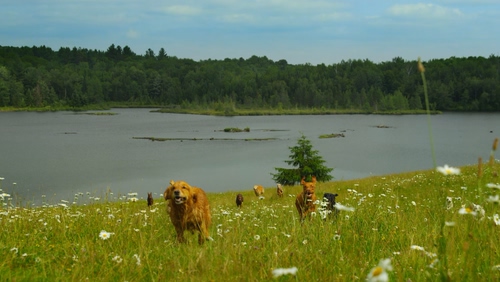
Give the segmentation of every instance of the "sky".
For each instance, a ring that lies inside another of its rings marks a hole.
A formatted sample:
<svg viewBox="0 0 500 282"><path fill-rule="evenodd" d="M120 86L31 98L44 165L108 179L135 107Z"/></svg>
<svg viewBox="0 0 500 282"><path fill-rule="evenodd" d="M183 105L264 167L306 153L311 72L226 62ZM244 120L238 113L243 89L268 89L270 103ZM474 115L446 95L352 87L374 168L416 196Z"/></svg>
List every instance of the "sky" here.
<svg viewBox="0 0 500 282"><path fill-rule="evenodd" d="M406 60L425 60L459 57L500 55L500 0L427 0L417 1L397 0L195 0L0 0L0 46L47 46L56 51L61 47L94 49L106 51L111 44L123 47L128 46L137 54L144 55L149 48L156 53L163 47L168 55L196 60L221 60L227 58L249 58L254 55L263 56L275 61L284 59L291 64L332 64L351 59L367 59L376 63L388 61L398 56Z"/></svg>

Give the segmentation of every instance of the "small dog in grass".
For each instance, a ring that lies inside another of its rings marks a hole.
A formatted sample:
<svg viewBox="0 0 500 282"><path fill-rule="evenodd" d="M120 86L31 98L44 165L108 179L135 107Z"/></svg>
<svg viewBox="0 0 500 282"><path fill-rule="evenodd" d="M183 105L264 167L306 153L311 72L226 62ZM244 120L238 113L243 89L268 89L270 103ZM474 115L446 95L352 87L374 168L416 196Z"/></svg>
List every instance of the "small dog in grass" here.
<svg viewBox="0 0 500 282"><path fill-rule="evenodd" d="M281 198L282 196L283 198L283 190L282 185L278 183L277 186L277 196Z"/></svg>
<svg viewBox="0 0 500 282"><path fill-rule="evenodd" d="M243 197L243 195L242 194L238 194L236 197L236 204L238 208L241 208L244 200Z"/></svg>
<svg viewBox="0 0 500 282"><path fill-rule="evenodd" d="M336 216L337 215L339 211L335 208L336 201L336 197L339 195L336 193L324 193L323 197L328 203L326 207L326 210L330 211L329 214L329 215L333 215L332 214Z"/></svg>
<svg viewBox="0 0 500 282"><path fill-rule="evenodd" d="M257 197L263 196L264 194L264 187L260 185L254 185L253 190L254 188L254 192Z"/></svg>
<svg viewBox="0 0 500 282"><path fill-rule="evenodd" d="M154 201L152 196L152 192L148 192L147 203L149 208L150 207L153 205Z"/></svg>
<svg viewBox="0 0 500 282"><path fill-rule="evenodd" d="M301 222L303 222L306 216L310 216L310 214L316 210L315 202L317 198L315 194L316 181L316 177L312 176L312 182L306 182L303 176L300 183L303 187L303 191L297 195L295 204L300 218Z"/></svg>

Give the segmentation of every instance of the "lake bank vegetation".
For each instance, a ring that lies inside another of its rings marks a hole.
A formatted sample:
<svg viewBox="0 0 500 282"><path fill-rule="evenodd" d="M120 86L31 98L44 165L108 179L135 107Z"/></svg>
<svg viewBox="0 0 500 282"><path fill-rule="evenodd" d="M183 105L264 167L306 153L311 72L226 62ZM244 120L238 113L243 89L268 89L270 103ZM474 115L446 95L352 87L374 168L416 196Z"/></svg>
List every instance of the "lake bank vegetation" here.
<svg viewBox="0 0 500 282"><path fill-rule="evenodd" d="M53 203L46 199L43 206L35 207L25 204L18 205L6 179L0 181L2 192L0 214L0 222L3 227L0 236L0 280L11 281L38 280L103 281L164 281L169 280L200 281L221 280L270 281L279 270L290 269L290 274L280 277L280 281L322 281L326 280L345 281L364 280L381 259L390 259L392 271L385 270L391 281L439 281L440 262L436 258L441 226L441 215L445 218L446 253L449 277L453 281L495 281L500 279L499 194L498 173L500 165L497 161L460 167L460 172L447 175L431 170L385 175L345 181L319 182L315 193L320 197L325 192L338 192L337 202L345 208L335 217L320 209L312 219L300 224L294 204L296 194L303 189L299 186L284 186L284 198L277 197L274 187L267 187L263 200L256 197L252 189L238 190L221 193L208 193L213 219L210 233L214 240L199 247L196 235L186 234L188 242L180 245L176 242L175 231L167 215L165 201L161 198L162 191L154 191L154 204L149 209L144 196L134 193L119 195L108 191L102 195L94 195L82 191L73 198ZM244 196L243 208L237 208L234 199L239 192Z"/></svg>
<svg viewBox="0 0 500 282"><path fill-rule="evenodd" d="M156 53L149 48L143 55L134 53L128 46L123 47L112 44L105 51L63 47L56 51L44 46L22 47L0 46L0 107L1 111L26 110L44 111L108 109L114 107L138 107L159 108L164 112L222 115L329 114L400 114L423 113L424 95L416 60L407 60L397 57L390 61L375 63L368 60L346 60L328 65L288 64L286 60L273 61L265 57L236 58L196 61L189 59L178 58L162 48ZM500 57L492 55L487 58L481 57L434 59L424 61L429 88L429 109L438 113L442 111L500 111Z"/></svg>

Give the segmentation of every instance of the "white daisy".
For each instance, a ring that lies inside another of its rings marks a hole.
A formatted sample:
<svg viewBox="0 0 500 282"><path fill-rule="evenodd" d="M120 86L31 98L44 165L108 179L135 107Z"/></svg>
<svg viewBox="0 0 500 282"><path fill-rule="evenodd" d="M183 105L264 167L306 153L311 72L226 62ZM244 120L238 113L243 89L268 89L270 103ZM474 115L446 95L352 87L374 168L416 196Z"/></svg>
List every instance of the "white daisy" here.
<svg viewBox="0 0 500 282"><path fill-rule="evenodd" d="M110 236L114 233L107 232L104 230L102 230L99 235L99 236L102 240L106 240L110 238Z"/></svg>
<svg viewBox="0 0 500 282"><path fill-rule="evenodd" d="M389 281L389 276L387 272L388 271L392 271L391 259L387 258L380 261L378 265L371 270L367 277L366 281L380 281L384 282L385 281Z"/></svg>
<svg viewBox="0 0 500 282"><path fill-rule="evenodd" d="M477 215L477 212L472 209L468 207L462 207L458 212L458 213L463 215L468 214L475 216Z"/></svg>
<svg viewBox="0 0 500 282"><path fill-rule="evenodd" d="M438 172L442 173L444 175L456 175L460 174L460 170L459 168L451 167L446 164L443 167L439 166L436 168Z"/></svg>
<svg viewBox="0 0 500 282"><path fill-rule="evenodd" d="M273 277L277 278L278 277L284 275L288 275L288 274L292 275L296 275L297 271L298 271L297 267L294 267L290 268L281 268L275 269L272 271L273 275Z"/></svg>

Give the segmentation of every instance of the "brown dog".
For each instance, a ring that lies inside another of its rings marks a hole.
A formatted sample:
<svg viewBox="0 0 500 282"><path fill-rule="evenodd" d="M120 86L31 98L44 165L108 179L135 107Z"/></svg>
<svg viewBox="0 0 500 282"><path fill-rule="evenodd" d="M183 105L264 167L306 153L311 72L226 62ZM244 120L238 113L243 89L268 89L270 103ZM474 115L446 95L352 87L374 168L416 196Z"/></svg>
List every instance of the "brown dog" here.
<svg viewBox="0 0 500 282"><path fill-rule="evenodd" d="M316 177L312 176L312 182L305 182L305 177L302 177L301 182L300 182L303 187L303 191L297 195L295 204L299 214L300 219L302 222L305 218L307 216L316 209L315 202L317 199L315 193Z"/></svg>
<svg viewBox="0 0 500 282"><path fill-rule="evenodd" d="M254 188L254 192L257 197L265 195L264 194L264 187L260 185L254 185L253 190Z"/></svg>
<svg viewBox="0 0 500 282"><path fill-rule="evenodd" d="M190 186L186 181L176 181L170 180L170 186L165 189L164 196L165 200L169 200L168 205L169 214L177 234L177 240L182 243L186 241L183 235L185 230L192 231L190 232L199 231L198 241L200 245L204 243L205 239L214 240L209 236L208 229L211 224L211 215L207 196L201 188Z"/></svg>
<svg viewBox="0 0 500 282"><path fill-rule="evenodd" d="M236 199L236 201L237 207L241 208L242 206L243 200L244 202L243 195L241 194L237 194Z"/></svg>
<svg viewBox="0 0 500 282"><path fill-rule="evenodd" d="M283 190L282 185L278 183L277 186L277 196L281 198L282 196L283 198Z"/></svg>
<svg viewBox="0 0 500 282"><path fill-rule="evenodd" d="M148 194L147 201L148 207L152 206L154 201L152 195L151 191L150 193L149 191Z"/></svg>

